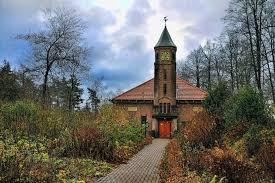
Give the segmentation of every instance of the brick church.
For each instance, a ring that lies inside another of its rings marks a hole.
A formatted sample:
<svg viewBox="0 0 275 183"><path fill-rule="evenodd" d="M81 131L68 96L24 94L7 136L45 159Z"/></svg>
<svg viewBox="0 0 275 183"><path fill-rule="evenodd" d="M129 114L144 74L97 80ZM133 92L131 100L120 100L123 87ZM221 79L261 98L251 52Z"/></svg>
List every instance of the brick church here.
<svg viewBox="0 0 275 183"><path fill-rule="evenodd" d="M183 79L176 75L176 55L177 47L173 42L167 29L166 24L157 44L154 47L155 52L154 73L154 78L151 79L117 96L112 99L113 104L125 107L128 111L130 113L143 121L147 121L148 123L147 133L150 133L157 137L164 138L168 138L172 136L175 131L179 128L182 122L189 122L196 113L202 110L202 102L208 93L199 88L194 86Z"/></svg>

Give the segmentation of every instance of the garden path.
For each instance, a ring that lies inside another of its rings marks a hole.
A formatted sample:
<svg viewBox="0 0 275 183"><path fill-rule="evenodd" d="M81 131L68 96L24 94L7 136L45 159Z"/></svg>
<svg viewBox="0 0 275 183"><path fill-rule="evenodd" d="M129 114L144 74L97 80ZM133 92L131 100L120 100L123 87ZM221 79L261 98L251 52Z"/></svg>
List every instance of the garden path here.
<svg viewBox="0 0 275 183"><path fill-rule="evenodd" d="M152 144L146 146L132 158L129 160L127 164L123 164L121 165L105 177L99 179L95 182L102 183L157 183L159 182L159 178L158 171L161 158L167 144L168 144L169 140L167 139L154 139L152 143Z"/></svg>

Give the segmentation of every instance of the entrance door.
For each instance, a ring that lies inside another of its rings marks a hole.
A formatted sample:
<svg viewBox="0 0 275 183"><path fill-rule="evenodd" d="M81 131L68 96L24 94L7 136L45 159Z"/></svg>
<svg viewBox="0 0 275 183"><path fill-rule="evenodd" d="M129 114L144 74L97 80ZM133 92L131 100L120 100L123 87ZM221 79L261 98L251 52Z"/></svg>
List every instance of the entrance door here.
<svg viewBox="0 0 275 183"><path fill-rule="evenodd" d="M159 124L159 134L160 138L170 138L171 130L171 123L172 122L168 121L162 120L164 121L160 121Z"/></svg>

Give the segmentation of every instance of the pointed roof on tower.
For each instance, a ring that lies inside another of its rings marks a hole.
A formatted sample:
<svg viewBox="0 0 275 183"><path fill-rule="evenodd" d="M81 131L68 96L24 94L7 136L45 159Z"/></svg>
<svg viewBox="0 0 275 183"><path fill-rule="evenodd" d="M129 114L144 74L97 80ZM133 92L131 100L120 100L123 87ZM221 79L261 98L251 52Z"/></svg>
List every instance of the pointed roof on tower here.
<svg viewBox="0 0 275 183"><path fill-rule="evenodd" d="M175 47L176 49L176 45L173 42L166 26L166 24L164 28L164 29L160 37L158 42L155 46L155 48L158 47Z"/></svg>

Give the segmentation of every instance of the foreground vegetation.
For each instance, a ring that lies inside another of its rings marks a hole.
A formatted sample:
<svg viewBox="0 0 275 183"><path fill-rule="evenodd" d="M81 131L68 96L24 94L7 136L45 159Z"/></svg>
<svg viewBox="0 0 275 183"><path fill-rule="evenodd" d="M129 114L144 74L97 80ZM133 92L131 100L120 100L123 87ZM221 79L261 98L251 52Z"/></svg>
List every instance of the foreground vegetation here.
<svg viewBox="0 0 275 183"><path fill-rule="evenodd" d="M52 109L42 110L42 107L31 102L25 101L19 101L12 103L0 104L0 182L75 182L79 181L88 182L92 182L93 178L105 175L112 170L115 164L125 161L140 149L145 143L143 134L143 130L139 122L130 118L124 110L107 104L102 106L97 115L87 111L70 112L59 109Z"/></svg>
<svg viewBox="0 0 275 183"><path fill-rule="evenodd" d="M210 92L205 102L206 111L201 112L194 116L193 120L185 125L167 147L161 165L160 175L163 182L221 182L271 182L275 180L275 122L270 109L265 103L261 93L254 89L248 86L241 89L231 97L225 83L220 83Z"/></svg>

